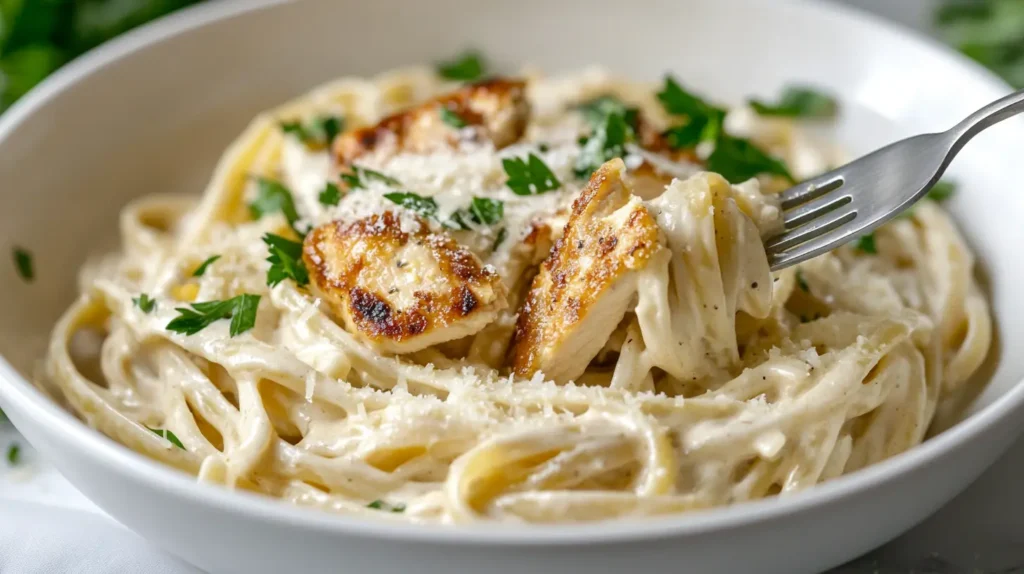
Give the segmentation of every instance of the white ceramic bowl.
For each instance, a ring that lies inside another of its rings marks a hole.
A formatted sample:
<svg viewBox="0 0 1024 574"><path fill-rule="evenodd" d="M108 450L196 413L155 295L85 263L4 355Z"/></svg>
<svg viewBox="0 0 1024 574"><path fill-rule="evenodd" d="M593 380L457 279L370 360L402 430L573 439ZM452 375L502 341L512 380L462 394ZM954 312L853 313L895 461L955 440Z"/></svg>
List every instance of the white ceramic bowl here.
<svg viewBox="0 0 1024 574"><path fill-rule="evenodd" d="M1005 449L1024 424L1024 356L994 351L985 374L991 380L961 423L907 453L800 494L715 510L646 521L551 527L434 527L386 525L290 507L277 501L209 486L145 459L89 429L26 383L54 320L74 295L76 267L88 254L113 247L118 209L135 196L162 191L200 190L220 152L256 113L335 76L373 73L401 65L435 61L468 46L480 47L501 67L532 63L557 72L598 62L621 74L654 80L668 69L717 100L736 101L749 94L771 95L788 80L812 81L842 95L847 109L838 137L851 151L862 152L908 133L944 128L1008 89L990 74L944 48L867 17L823 4L747 0L658 2L654 0L468 2L459 0L278 2L249 0L200 6L127 35L64 68L0 118L0 222L5 250L18 243L36 253L37 282L23 285L9 264L0 266L0 353L0 404L33 445L101 508L156 544L212 572L577 572L650 571L795 573L817 571L853 557L892 538L931 513L968 484ZM1024 167L1017 156L1024 147L1024 121L1009 121L976 138L953 164L963 189L951 206L978 254L989 283L1001 349L1024 349L1021 247L1024 243Z"/></svg>

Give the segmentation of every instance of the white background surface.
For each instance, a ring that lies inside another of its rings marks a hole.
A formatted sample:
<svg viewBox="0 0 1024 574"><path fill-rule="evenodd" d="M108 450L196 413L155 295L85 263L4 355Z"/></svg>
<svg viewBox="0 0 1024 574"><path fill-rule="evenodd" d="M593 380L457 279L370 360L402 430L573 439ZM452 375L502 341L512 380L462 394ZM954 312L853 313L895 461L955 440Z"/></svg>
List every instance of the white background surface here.
<svg viewBox="0 0 1024 574"><path fill-rule="evenodd" d="M0 453L5 453L11 441L19 441L22 451L21 464L11 470L0 460L0 572L21 574L74 572L91 573L151 572L158 574L196 571L159 553L142 540L101 517L93 516L98 510L44 462L40 461L7 423L0 423ZM1024 573L1024 439L961 496L908 534L855 562L834 571L845 574L854 573L902 574L909 572L943 574L964 573ZM933 3L928 0L847 0L848 3L877 11L904 23L926 28ZM86 512L57 511L53 506Z"/></svg>

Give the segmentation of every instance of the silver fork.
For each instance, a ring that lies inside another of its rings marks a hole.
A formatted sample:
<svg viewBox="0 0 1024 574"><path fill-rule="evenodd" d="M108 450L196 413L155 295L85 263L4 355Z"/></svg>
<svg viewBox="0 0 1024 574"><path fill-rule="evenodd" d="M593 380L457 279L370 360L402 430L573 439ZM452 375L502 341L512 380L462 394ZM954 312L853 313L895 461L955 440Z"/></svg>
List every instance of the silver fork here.
<svg viewBox="0 0 1024 574"><path fill-rule="evenodd" d="M914 136L889 145L828 173L796 185L781 194L784 228L781 234L769 239L765 245L772 271L802 262L833 249L853 239L866 234L895 217L926 195L939 179L952 159L967 142L978 133L994 124L1024 111L1024 89L1013 93L982 108L945 132ZM1007 150L1008 157L1017 150Z"/></svg>

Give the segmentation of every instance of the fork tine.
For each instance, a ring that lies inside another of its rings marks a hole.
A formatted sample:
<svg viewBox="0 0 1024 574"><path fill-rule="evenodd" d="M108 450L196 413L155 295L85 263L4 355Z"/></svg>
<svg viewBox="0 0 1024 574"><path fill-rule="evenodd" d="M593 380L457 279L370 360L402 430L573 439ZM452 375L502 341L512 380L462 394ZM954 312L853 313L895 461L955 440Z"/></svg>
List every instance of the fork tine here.
<svg viewBox="0 0 1024 574"><path fill-rule="evenodd" d="M799 244L790 250L771 250L767 251L770 269L774 271L811 258L836 248L846 243L852 239L849 230L843 228L843 222L838 225L809 241Z"/></svg>
<svg viewBox="0 0 1024 574"><path fill-rule="evenodd" d="M829 193L801 205L795 208L784 212L784 228L789 229L793 229L803 225L836 209L838 209L852 202L853 198L849 195L841 195L837 193Z"/></svg>
<svg viewBox="0 0 1024 574"><path fill-rule="evenodd" d="M839 188L844 184L844 180L841 175L835 172L831 172L801 183L786 190L780 194L781 205L783 209L788 209L817 198Z"/></svg>
<svg viewBox="0 0 1024 574"><path fill-rule="evenodd" d="M782 234L770 239L765 245L766 250L770 252L780 252L809 241L814 240L815 245L822 244L816 238L834 230L854 220L857 215L856 209L848 201L846 204L815 219L805 225L787 231Z"/></svg>

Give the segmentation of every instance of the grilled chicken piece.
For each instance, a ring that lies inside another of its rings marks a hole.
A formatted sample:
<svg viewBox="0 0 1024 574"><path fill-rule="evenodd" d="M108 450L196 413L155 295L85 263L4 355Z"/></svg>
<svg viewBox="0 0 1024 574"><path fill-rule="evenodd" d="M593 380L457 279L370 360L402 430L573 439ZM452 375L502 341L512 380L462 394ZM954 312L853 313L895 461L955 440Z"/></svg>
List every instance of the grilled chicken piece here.
<svg viewBox="0 0 1024 574"><path fill-rule="evenodd" d="M664 240L654 218L638 198L631 193L624 182L625 165L621 159L614 159L599 167L574 203L563 237L558 240L534 281L519 314L511 355L512 368L521 376L531 376L540 370L547 378L563 384L581 375L623 318L637 290L636 283L638 273L662 247Z"/></svg>
<svg viewBox="0 0 1024 574"><path fill-rule="evenodd" d="M348 330L381 351L399 354L414 352L436 344L474 334L488 324L507 304L506 289L497 273L481 264L480 260L445 233L432 233L424 220L417 218L403 222L396 213L389 211L350 223L335 221L313 229L304 242L303 259L310 272L313 289L343 321Z"/></svg>
<svg viewBox="0 0 1024 574"><path fill-rule="evenodd" d="M375 125L346 132L336 139L333 151L336 165L343 170L359 159L366 158L379 162L401 152L428 153L447 148L454 148L462 141L489 141L498 149L518 141L524 133L529 117L529 108L524 81L496 78L472 84L404 111L385 118ZM442 107L466 124L466 128L455 128L442 118Z"/></svg>

